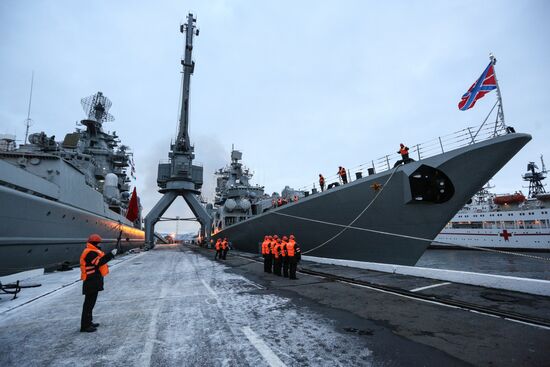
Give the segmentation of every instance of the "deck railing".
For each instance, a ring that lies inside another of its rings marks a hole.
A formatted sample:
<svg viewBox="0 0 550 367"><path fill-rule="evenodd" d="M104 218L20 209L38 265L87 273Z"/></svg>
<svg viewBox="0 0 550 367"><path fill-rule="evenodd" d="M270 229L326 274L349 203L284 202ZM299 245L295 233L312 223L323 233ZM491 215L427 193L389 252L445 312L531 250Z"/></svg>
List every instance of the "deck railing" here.
<svg viewBox="0 0 550 367"><path fill-rule="evenodd" d="M507 128L502 124L483 124L479 126L468 127L456 132L413 145L408 145L409 149L409 157L415 160L420 160L476 143L490 139L507 133ZM360 172L363 177L369 174L378 173L390 170L397 161L401 159L400 154L394 152L376 159L363 163L348 170L348 183L356 179L356 173ZM314 184L306 185L299 188L300 191L311 191L314 187L321 191L317 181ZM337 174L325 177L326 186L335 181L339 181L339 176Z"/></svg>

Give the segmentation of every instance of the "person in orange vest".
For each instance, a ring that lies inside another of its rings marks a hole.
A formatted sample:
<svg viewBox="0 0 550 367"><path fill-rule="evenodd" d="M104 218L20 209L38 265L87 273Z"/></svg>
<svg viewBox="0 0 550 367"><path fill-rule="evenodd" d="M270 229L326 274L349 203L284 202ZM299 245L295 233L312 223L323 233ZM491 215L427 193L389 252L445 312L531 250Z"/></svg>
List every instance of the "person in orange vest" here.
<svg viewBox="0 0 550 367"><path fill-rule="evenodd" d="M283 266L283 276L287 278L289 277L288 270L289 272L289 265L287 253L287 248L286 248L288 241L288 237L284 235L281 244L282 268Z"/></svg>
<svg viewBox="0 0 550 367"><path fill-rule="evenodd" d="M272 236L270 236L271 240L269 244L270 255L271 255L270 269L269 273L275 272L275 244L276 246L278 236L276 235Z"/></svg>
<svg viewBox="0 0 550 367"><path fill-rule="evenodd" d="M286 247L287 251L287 256L289 264L289 279L297 279L296 274L297 269L297 265L300 259L301 255L301 250L298 244L296 243L294 235L291 234Z"/></svg>
<svg viewBox="0 0 550 367"><path fill-rule="evenodd" d="M277 238L273 251L274 258L274 262L273 273L278 276L282 276L281 271L282 264L281 247L281 239Z"/></svg>
<svg viewBox="0 0 550 367"><path fill-rule="evenodd" d="M91 234L89 237L85 248L80 257L81 280L83 281L83 293L85 297L83 307L81 319L81 332L95 332L100 323L93 323L93 309L95 305L99 291L103 291L104 287L104 277L109 273L109 269L107 263L115 257L118 253L116 249L106 254L102 251L99 245L103 240L98 234Z"/></svg>
<svg viewBox="0 0 550 367"><path fill-rule="evenodd" d="M264 272L268 273L269 256L270 252L269 251L269 243L270 241L269 236L265 235L264 238L263 242L261 244L261 251L264 261Z"/></svg>
<svg viewBox="0 0 550 367"><path fill-rule="evenodd" d="M394 165L394 167L411 162L412 160L409 156L409 148L402 143L401 142L399 151L397 153L401 155L402 159L397 161Z"/></svg>
<svg viewBox="0 0 550 367"><path fill-rule="evenodd" d="M214 259L221 259L222 257L222 242L221 238L218 238L215 244L215 249L216 251Z"/></svg>
<svg viewBox="0 0 550 367"><path fill-rule="evenodd" d="M323 175L321 174L319 174L319 183L321 191L322 192L324 191L325 185L325 179Z"/></svg>
<svg viewBox="0 0 550 367"><path fill-rule="evenodd" d="M402 143L400 144L400 148L398 152L401 156L404 163L407 163L409 160L409 148L407 147Z"/></svg>
<svg viewBox="0 0 550 367"><path fill-rule="evenodd" d="M338 174L342 180L343 184L347 184L347 173L345 168L341 166L339 166L339 169Z"/></svg>
<svg viewBox="0 0 550 367"><path fill-rule="evenodd" d="M222 259L225 260L226 260L226 257L229 250L229 244L227 238L224 238L222 242Z"/></svg>

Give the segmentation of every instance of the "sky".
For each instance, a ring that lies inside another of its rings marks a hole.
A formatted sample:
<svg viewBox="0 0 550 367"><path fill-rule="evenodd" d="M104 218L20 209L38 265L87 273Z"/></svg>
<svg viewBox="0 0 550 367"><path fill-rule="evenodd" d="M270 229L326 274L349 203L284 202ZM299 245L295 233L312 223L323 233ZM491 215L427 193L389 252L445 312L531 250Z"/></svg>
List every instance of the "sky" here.
<svg viewBox="0 0 550 367"><path fill-rule="evenodd" d="M410 146L481 123L497 99L493 91L466 112L456 108L460 98L488 65L490 51L498 60L495 68L502 94L506 123L533 136L533 140L493 178L494 191L501 193L525 190L521 177L529 160L538 162L543 153L550 165L550 128L545 107L550 100L550 21L550 1L290 1L214 0L210 1L4 0L0 2L0 133L16 134L19 141L24 139L31 75L34 70L31 132L44 131L59 138L75 129L75 123L85 117L79 99L101 91L112 100L115 121L106 123L104 129L116 132L133 150L137 176L135 183L146 214L159 198L156 183L157 163L168 158L170 140L175 137L178 120L184 36L178 30L189 11L195 13L200 34L194 41L195 71L191 82L190 133L196 154L195 162L204 164L204 197L213 198L215 170L228 164L232 145L243 152L243 162L255 172L253 182L265 186L266 193L279 192L287 185L296 188L315 183L319 173L332 177L340 165L350 168L394 152L401 141ZM193 216L182 199L178 199L164 216ZM161 222L156 229L165 233L177 230L175 222ZM196 223L179 223L178 232L196 231Z"/></svg>

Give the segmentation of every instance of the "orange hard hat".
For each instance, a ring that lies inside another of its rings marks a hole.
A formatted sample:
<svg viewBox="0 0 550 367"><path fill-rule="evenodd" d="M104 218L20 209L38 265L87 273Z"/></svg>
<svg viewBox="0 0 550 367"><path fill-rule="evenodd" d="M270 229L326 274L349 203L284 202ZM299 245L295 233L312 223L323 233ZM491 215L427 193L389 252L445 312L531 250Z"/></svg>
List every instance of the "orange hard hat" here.
<svg viewBox="0 0 550 367"><path fill-rule="evenodd" d="M97 234L91 234L88 239L88 242L93 243L98 243L102 241L102 238Z"/></svg>

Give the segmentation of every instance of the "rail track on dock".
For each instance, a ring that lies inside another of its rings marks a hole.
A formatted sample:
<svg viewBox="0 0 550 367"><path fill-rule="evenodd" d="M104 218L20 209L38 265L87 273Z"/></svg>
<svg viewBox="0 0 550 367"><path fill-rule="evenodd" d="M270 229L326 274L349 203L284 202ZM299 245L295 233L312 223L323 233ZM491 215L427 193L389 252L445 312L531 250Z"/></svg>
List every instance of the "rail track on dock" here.
<svg viewBox="0 0 550 367"><path fill-rule="evenodd" d="M401 288L378 284L371 282L337 275L310 269L306 267L298 267L298 273L324 278L329 281L338 282L372 289L409 298L455 308L499 318L545 328L550 329L550 319L527 315L511 311L505 311L469 302L440 297L432 295L413 292ZM232 254L235 256L255 262L262 263L262 261L244 255Z"/></svg>
<svg viewBox="0 0 550 367"><path fill-rule="evenodd" d="M297 270L301 273L324 278L328 280L348 284L374 289L410 298L453 307L469 311L483 314L541 327L550 328L550 319L536 317L510 311L505 311L468 302L439 297L432 295L417 293L406 290L401 288L378 284L366 281L337 275L301 267Z"/></svg>

